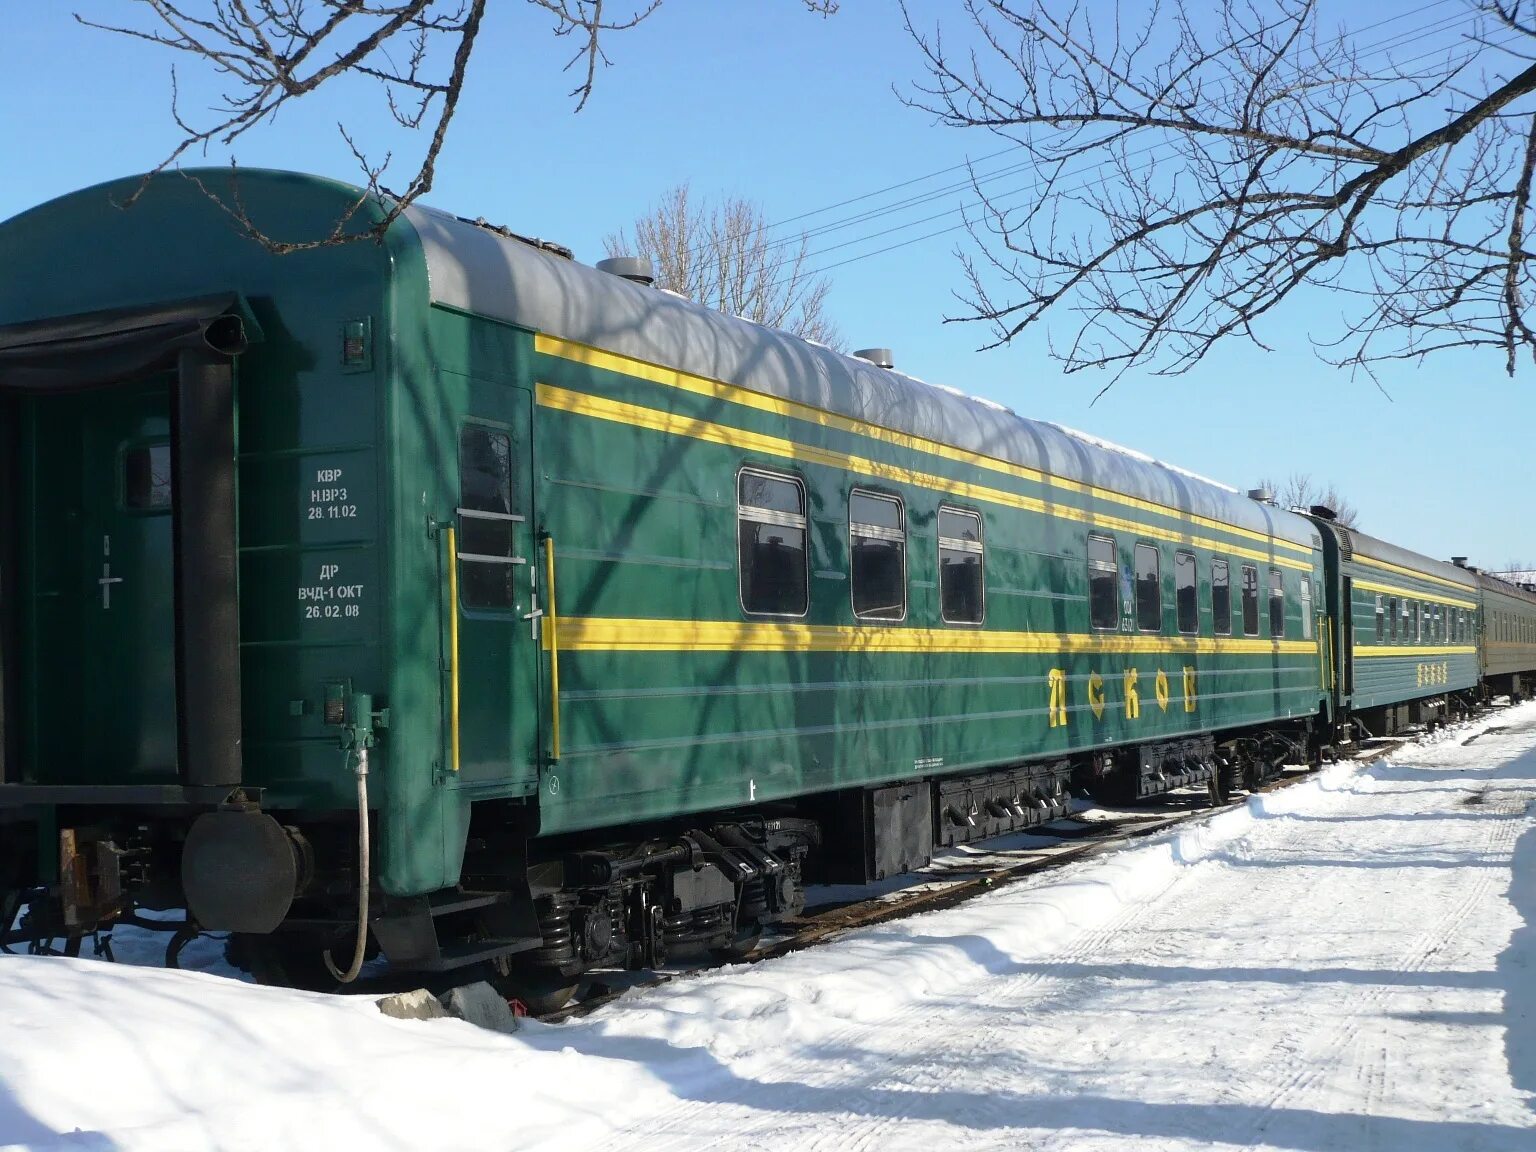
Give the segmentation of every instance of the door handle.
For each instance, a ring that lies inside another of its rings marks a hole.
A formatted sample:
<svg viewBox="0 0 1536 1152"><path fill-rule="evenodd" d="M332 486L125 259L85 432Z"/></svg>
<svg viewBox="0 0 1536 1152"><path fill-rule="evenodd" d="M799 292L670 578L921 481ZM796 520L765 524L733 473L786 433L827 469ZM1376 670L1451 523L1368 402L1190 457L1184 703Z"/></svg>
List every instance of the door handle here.
<svg viewBox="0 0 1536 1152"><path fill-rule="evenodd" d="M532 610L521 617L522 619L530 622L530 635L533 640L538 641L539 620L544 614L543 609L538 606L537 593L532 596Z"/></svg>

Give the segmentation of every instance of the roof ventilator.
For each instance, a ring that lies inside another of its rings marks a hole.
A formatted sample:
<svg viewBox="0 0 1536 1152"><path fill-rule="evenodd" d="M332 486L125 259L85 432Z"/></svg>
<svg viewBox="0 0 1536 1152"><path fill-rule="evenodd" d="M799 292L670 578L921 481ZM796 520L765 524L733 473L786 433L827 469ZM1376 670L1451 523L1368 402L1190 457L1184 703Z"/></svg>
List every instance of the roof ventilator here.
<svg viewBox="0 0 1536 1152"><path fill-rule="evenodd" d="M852 355L856 358L864 360L880 368L891 369L895 366L892 350L888 348L868 348L854 351Z"/></svg>
<svg viewBox="0 0 1536 1152"><path fill-rule="evenodd" d="M649 287L654 285L655 278L650 261L642 257L624 256L615 256L598 262L595 267L600 271Z"/></svg>
<svg viewBox="0 0 1536 1152"><path fill-rule="evenodd" d="M1249 498L1261 503L1272 505L1277 504L1273 493L1267 488L1261 487L1248 490L1248 494Z"/></svg>

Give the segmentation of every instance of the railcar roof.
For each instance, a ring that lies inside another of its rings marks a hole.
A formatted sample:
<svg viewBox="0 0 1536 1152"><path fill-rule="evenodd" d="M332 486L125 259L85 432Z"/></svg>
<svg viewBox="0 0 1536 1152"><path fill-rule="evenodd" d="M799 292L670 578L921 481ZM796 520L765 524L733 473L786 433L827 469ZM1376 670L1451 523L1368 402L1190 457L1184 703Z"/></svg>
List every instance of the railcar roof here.
<svg viewBox="0 0 1536 1152"><path fill-rule="evenodd" d="M1024 418L1001 406L856 359L777 331L548 253L447 213L414 204L404 213L424 246L433 302L710 379L724 382L866 422L1310 546L1315 533L1307 519L1254 501L1194 475L1040 421Z"/></svg>
<svg viewBox="0 0 1536 1152"><path fill-rule="evenodd" d="M1344 537L1352 548L1355 556L1373 559L1462 585L1470 590L1478 588L1474 574L1449 562L1438 560L1337 524L1329 524L1332 530Z"/></svg>
<svg viewBox="0 0 1536 1152"><path fill-rule="evenodd" d="M1473 574L1477 584L1486 590L1523 600L1536 606L1536 593L1529 590L1516 583L1498 575L1481 571Z"/></svg>

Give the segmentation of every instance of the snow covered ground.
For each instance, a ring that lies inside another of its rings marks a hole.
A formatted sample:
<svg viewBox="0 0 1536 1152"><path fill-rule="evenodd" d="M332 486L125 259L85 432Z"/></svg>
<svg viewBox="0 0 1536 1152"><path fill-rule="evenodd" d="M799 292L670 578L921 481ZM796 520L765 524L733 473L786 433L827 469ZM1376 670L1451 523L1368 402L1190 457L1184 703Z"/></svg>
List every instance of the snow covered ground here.
<svg viewBox="0 0 1536 1152"><path fill-rule="evenodd" d="M1346 764L1172 834L1002 890L964 906L859 932L828 946L634 993L587 1019L499 1036L456 1021L400 1022L381 1017L367 998L332 998L250 986L218 975L78 960L0 956L0 1145L72 1149L287 1148L616 1149L1267 1148L1313 1150L1536 1150L1536 705L1523 705L1406 749L1368 768Z"/></svg>

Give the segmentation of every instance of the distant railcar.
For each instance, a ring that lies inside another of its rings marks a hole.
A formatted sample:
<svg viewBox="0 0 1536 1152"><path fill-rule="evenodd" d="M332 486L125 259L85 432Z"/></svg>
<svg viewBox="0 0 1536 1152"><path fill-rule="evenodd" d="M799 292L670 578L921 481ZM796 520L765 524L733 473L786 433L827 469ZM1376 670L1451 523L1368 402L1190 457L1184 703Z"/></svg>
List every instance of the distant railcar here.
<svg viewBox="0 0 1536 1152"><path fill-rule="evenodd" d="M1509 695L1515 699L1528 698L1536 689L1536 589L1529 585L1520 585L1485 572L1477 572L1476 577L1481 604L1481 629L1474 635L1479 647L1481 669L1490 691Z"/></svg>
<svg viewBox="0 0 1536 1152"><path fill-rule="evenodd" d="M763 925L796 912L809 874L861 881L922 865L935 848L1027 826L1063 813L1071 784L1130 799L1190 783L1250 784L1285 760L1318 758L1349 711L1431 700L1476 682L1473 641L1421 639L1378 661L1361 613L1372 582L1447 609L1475 602L1475 589L1393 549L1251 499L1169 466L576 263L561 249L416 206L372 242L274 257L240 235L191 181L167 175L128 214L114 207L131 182L74 193L0 225L0 725L0 933L25 904L19 938L87 933L138 905L189 908L197 926L234 931L237 951L266 976L324 981L324 951L346 952L356 927L398 968L462 972L487 963L508 986L555 1003L586 968L654 964L679 946L747 949ZM241 203L272 235L323 233L358 199L357 189L295 174L243 172ZM1353 605L1352 643L1330 643L1338 604Z"/></svg>

